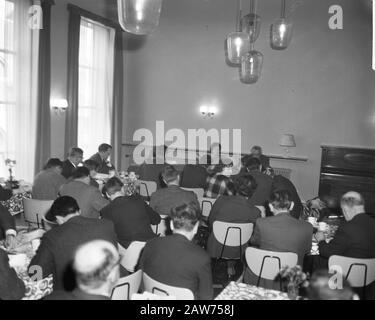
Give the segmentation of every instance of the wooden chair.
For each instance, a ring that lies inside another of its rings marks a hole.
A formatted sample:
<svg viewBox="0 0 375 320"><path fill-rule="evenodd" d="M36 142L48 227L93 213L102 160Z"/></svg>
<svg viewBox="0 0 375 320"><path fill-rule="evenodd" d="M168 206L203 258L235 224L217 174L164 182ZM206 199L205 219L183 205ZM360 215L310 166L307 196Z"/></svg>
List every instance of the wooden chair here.
<svg viewBox="0 0 375 320"><path fill-rule="evenodd" d="M197 196L198 199L200 199L204 197L204 189L202 188L181 188L181 189L189 191L193 191Z"/></svg>
<svg viewBox="0 0 375 320"><path fill-rule="evenodd" d="M167 215L160 215L161 219L160 223L157 225L151 225L151 227L155 234L156 234L159 236L163 237L166 235L166 231L168 230L167 222L168 224L169 218L168 220L169 216Z"/></svg>
<svg viewBox="0 0 375 320"><path fill-rule="evenodd" d="M149 199L153 193L157 190L157 183L154 181L137 180L139 181L140 187L139 193L140 195L148 198Z"/></svg>
<svg viewBox="0 0 375 320"><path fill-rule="evenodd" d="M38 229L42 227L42 221L46 214L50 209L54 201L52 200L42 200L30 199L24 198L23 200L24 214L25 222L27 222L30 228L31 225L36 225Z"/></svg>
<svg viewBox="0 0 375 320"><path fill-rule="evenodd" d="M132 295L138 292L139 290L142 279L142 270L138 270L138 271L128 276L119 279L115 287L113 288L111 296L111 300L130 300Z"/></svg>
<svg viewBox="0 0 375 320"><path fill-rule="evenodd" d="M135 271L135 267L137 266L140 255L146 243L147 242L134 241L129 245L130 246L126 249L119 244L118 243L119 251L119 252L122 257L120 264L128 271L132 273Z"/></svg>

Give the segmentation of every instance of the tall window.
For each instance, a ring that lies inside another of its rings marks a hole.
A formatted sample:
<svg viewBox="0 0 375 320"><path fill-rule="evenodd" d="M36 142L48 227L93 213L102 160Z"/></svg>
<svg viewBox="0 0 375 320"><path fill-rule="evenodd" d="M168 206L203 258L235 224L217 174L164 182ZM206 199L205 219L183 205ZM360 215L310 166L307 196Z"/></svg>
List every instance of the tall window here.
<svg viewBox="0 0 375 320"><path fill-rule="evenodd" d="M81 20L79 58L79 100L78 123L78 146L84 150L86 158L97 152L98 144L105 143L110 143L111 137L111 122L113 91L114 42L115 30L93 21L83 18Z"/></svg>
<svg viewBox="0 0 375 320"><path fill-rule="evenodd" d="M31 5L36 4L34 0L0 0L0 177L8 177L8 172L3 161L8 158L18 161L15 170L16 178L32 181L34 173L36 115L36 96L37 80L38 48L39 30L31 30L28 24L30 18L29 11Z"/></svg>

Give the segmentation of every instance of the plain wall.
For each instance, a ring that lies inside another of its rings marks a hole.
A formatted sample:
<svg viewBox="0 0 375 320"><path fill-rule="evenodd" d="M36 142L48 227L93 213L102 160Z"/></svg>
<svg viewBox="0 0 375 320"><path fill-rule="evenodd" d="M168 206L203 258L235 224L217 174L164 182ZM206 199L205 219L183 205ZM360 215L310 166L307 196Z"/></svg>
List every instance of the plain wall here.
<svg viewBox="0 0 375 320"><path fill-rule="evenodd" d="M131 143L135 129L146 128L155 132L155 121L164 119L166 130L173 128L187 129L210 128L242 128L242 152L249 152L251 145L257 144L262 146L266 154L282 154L284 150L277 144L282 133L295 134L297 146L292 152L296 155L308 157L308 162L274 161L273 166L293 168L292 178L303 198L308 199L318 194L321 151L321 143L373 146L375 133L374 82L374 73L371 68L372 23L370 12L364 10L360 0L312 0L288 1L289 15L294 22L294 35L290 47L284 51L273 51L269 44L269 27L280 13L280 1L270 0L257 1L262 21L261 34L254 47L264 54L264 62L262 76L258 83L251 85L242 84L239 80L238 69L230 67L225 63L224 42L227 34L235 30L235 1L221 0L164 0L159 28L151 36L139 38L139 47L127 51L125 71L126 77L126 99L123 141ZM335 4L341 5L344 11L344 30L329 30L329 7ZM220 111L212 120L204 119L199 112L200 105L214 102Z"/></svg>

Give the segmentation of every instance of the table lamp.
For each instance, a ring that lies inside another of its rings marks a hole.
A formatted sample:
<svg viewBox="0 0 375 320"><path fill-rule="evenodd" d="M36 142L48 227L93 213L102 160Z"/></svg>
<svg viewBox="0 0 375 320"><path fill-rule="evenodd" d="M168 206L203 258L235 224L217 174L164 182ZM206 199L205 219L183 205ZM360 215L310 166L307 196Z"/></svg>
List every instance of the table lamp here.
<svg viewBox="0 0 375 320"><path fill-rule="evenodd" d="M293 134L283 134L280 139L279 144L280 146L284 147L285 153L285 157L290 157L290 149L288 148L296 147L296 144L295 139Z"/></svg>

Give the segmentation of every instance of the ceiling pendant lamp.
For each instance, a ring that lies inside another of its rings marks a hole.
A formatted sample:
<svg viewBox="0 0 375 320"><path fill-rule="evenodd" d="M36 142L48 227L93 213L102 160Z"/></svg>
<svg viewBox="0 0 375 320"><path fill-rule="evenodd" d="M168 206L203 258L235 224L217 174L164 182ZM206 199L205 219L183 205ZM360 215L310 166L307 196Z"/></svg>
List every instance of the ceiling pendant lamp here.
<svg viewBox="0 0 375 320"><path fill-rule="evenodd" d="M293 23L286 18L286 0L282 0L281 11L281 17L272 24L271 29L271 48L275 50L283 50L287 48L291 42L293 30Z"/></svg>
<svg viewBox="0 0 375 320"><path fill-rule="evenodd" d="M250 38L250 42L255 42L258 38L260 33L261 25L261 17L255 13L256 4L256 0L250 0L250 13L243 17L242 20L243 31L249 34Z"/></svg>
<svg viewBox="0 0 375 320"><path fill-rule="evenodd" d="M248 84L252 84L257 82L260 78L263 64L263 54L258 51L254 50L254 44L251 44L250 51L243 56L240 69L240 79L242 83Z"/></svg>
<svg viewBox="0 0 375 320"><path fill-rule="evenodd" d="M230 63L239 65L241 62L241 58L245 53L249 51L250 47L250 39L249 34L242 31L241 21L242 13L242 0L238 0L237 5L238 8L237 13L236 28L236 32L233 32L228 35L226 40L227 50L227 57Z"/></svg>
<svg viewBox="0 0 375 320"><path fill-rule="evenodd" d="M162 0L118 0L118 14L119 22L122 28L127 32L139 35L146 35L151 33L158 27L162 4Z"/></svg>

